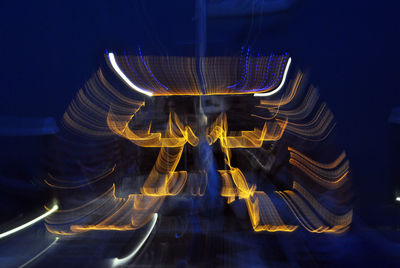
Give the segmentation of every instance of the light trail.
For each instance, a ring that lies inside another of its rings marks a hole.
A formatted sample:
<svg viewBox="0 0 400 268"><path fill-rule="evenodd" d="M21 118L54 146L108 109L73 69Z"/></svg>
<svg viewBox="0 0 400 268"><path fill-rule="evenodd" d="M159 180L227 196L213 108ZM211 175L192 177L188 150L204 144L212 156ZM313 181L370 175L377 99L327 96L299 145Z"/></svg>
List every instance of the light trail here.
<svg viewBox="0 0 400 268"><path fill-rule="evenodd" d="M291 62L291 58L289 58L287 63L285 69L281 83L277 88L269 92L263 93L255 93L254 96L257 97L264 97L273 95L280 91L283 87L284 86L287 75Z"/></svg>
<svg viewBox="0 0 400 268"><path fill-rule="evenodd" d="M114 260L112 262L112 267L116 267L122 265L126 263L134 257L142 247L147 240L151 233L154 228L157 221L158 215L159 214L155 213L150 223L150 227L148 231L144 237L137 246L132 252L132 253L125 257L120 259L118 258L114 258Z"/></svg>
<svg viewBox="0 0 400 268"><path fill-rule="evenodd" d="M135 85L122 71L119 67L116 61L115 57L113 53L108 53L108 57L112 67L117 74L119 75L121 79L133 89L138 92L146 95L151 97L152 96L154 94L144 89L142 89Z"/></svg>
<svg viewBox="0 0 400 268"><path fill-rule="evenodd" d="M400 196L398 196L397 198L396 196L396 201L399 202L400 202Z"/></svg>
<svg viewBox="0 0 400 268"><path fill-rule="evenodd" d="M55 245L59 238L60 237L56 237L54 241L48 246L45 249L38 253L38 254L28 261L20 266L18 267L21 268L22 268L28 265L37 259L42 255L48 251L53 245Z"/></svg>
<svg viewBox="0 0 400 268"><path fill-rule="evenodd" d="M58 210L59 207L56 203L51 209L42 215L22 225L10 230L0 234L0 239L1 239L10 235L17 232L22 230L40 221L53 213Z"/></svg>

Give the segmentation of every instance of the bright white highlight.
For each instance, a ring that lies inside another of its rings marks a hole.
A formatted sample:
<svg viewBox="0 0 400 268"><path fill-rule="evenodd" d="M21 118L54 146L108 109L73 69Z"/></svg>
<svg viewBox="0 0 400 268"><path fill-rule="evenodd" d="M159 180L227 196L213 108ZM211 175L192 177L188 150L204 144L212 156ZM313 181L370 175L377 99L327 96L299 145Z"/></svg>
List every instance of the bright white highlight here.
<svg viewBox="0 0 400 268"><path fill-rule="evenodd" d="M270 96L277 93L278 92L282 89L285 83L286 78L288 73L291 62L291 58L289 58L287 63L285 69L281 83L275 90L269 92L263 93L255 93L254 96L257 97L261 97Z"/></svg>
<svg viewBox="0 0 400 268"><path fill-rule="evenodd" d="M56 204L47 212L40 216L20 226L8 231L1 234L0 235L0 239L1 239L10 235L26 228L40 221L53 213L59 209L58 205Z"/></svg>
<svg viewBox="0 0 400 268"><path fill-rule="evenodd" d="M146 234L137 246L132 252L132 253L125 257L121 259L115 258L112 263L112 267L114 267L125 264L137 254L137 253L144 244L150 235L157 221L158 215L159 214L155 213L150 223L150 226L148 231Z"/></svg>
<svg viewBox="0 0 400 268"><path fill-rule="evenodd" d="M400 202L400 196L398 197L396 197L396 201L399 202Z"/></svg>
<svg viewBox="0 0 400 268"><path fill-rule="evenodd" d="M129 79L122 71L119 67L115 59L115 57L113 53L108 53L108 57L112 67L113 67L114 71L119 75L121 79L133 89L141 93L151 97L153 94L149 91L142 89L137 86L131 81Z"/></svg>
<svg viewBox="0 0 400 268"><path fill-rule="evenodd" d="M48 246L31 259L22 265L18 267L21 268L22 268L28 265L34 261L46 252L53 246L55 245L59 238L60 237L56 237L54 241Z"/></svg>

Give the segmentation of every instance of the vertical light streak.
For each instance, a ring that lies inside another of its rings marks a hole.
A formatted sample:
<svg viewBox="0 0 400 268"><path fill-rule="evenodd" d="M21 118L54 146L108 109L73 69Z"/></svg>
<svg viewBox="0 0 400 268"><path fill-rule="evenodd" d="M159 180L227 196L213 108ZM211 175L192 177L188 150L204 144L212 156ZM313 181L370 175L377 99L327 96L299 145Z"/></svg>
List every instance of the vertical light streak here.
<svg viewBox="0 0 400 268"><path fill-rule="evenodd" d="M147 233L146 234L134 250L129 255L125 257L120 259L118 258L114 258L112 262L112 267L116 267L125 264L134 257L137 253L142 247L147 240L154 228L157 221L158 215L159 214L155 213L150 223L150 227Z"/></svg>
<svg viewBox="0 0 400 268"><path fill-rule="evenodd" d="M289 58L287 63L285 69L281 83L277 88L269 92L263 93L255 93L254 96L257 97L264 97L273 95L280 91L283 87L284 86L287 75L291 62L291 58Z"/></svg>
<svg viewBox="0 0 400 268"><path fill-rule="evenodd" d="M53 213L58 210L59 207L56 203L49 211L38 217L24 224L6 232L0 234L0 239L1 239L10 235L26 228L36 223L45 218Z"/></svg>
<svg viewBox="0 0 400 268"><path fill-rule="evenodd" d="M20 266L18 267L21 268L25 267L37 259L45 253L53 246L55 245L59 238L60 237L56 237L54 241L48 246L45 249L38 253L38 254L28 261Z"/></svg>
<svg viewBox="0 0 400 268"><path fill-rule="evenodd" d="M113 67L114 71L119 75L121 79L133 89L138 92L146 95L150 97L154 95L150 92L146 90L140 88L133 83L122 71L119 67L116 61L115 57L113 53L108 53L108 57L112 67Z"/></svg>

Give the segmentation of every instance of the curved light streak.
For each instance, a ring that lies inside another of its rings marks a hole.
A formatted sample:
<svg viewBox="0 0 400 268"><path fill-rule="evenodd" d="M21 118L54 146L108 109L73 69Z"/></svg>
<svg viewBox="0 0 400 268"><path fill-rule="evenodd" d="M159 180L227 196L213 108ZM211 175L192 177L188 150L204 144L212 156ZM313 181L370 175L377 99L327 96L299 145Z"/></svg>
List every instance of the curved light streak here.
<svg viewBox="0 0 400 268"><path fill-rule="evenodd" d="M264 97L273 95L280 91L283 87L284 86L287 75L291 62L291 58L289 58L287 63L285 69L282 80L279 86L275 89L269 92L263 93L255 93L254 96L257 97Z"/></svg>
<svg viewBox="0 0 400 268"><path fill-rule="evenodd" d="M135 85L122 71L119 67L117 63L115 58L114 53L108 53L108 57L112 67L116 73L120 76L121 79L133 89L138 92L146 95L151 97L154 94L149 91L142 89Z"/></svg>
<svg viewBox="0 0 400 268"><path fill-rule="evenodd" d="M8 231L1 234L0 235L0 239L1 239L10 235L17 232L22 230L40 221L53 213L58 210L59 207L56 203L51 209L42 215L22 225Z"/></svg>
<svg viewBox="0 0 400 268"><path fill-rule="evenodd" d="M38 253L38 254L28 261L20 266L18 267L21 268L22 268L28 265L37 259L42 255L48 251L51 247L55 245L59 238L60 237L56 237L54 241L48 246L45 249Z"/></svg>
<svg viewBox="0 0 400 268"><path fill-rule="evenodd" d="M150 227L147 233L146 234L137 246L132 252L132 253L125 257L120 259L115 257L112 263L112 267L114 267L125 264L127 262L134 257L137 253L142 247L147 240L154 228L157 221L158 215L159 214L155 213L150 223Z"/></svg>

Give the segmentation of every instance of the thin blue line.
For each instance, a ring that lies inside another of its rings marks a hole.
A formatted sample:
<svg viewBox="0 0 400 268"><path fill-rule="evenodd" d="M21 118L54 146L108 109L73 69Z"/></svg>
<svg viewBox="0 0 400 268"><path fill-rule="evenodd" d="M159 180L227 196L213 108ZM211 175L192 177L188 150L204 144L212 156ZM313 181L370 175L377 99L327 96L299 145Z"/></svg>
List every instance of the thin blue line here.
<svg viewBox="0 0 400 268"><path fill-rule="evenodd" d="M126 52L124 52L124 56L128 65L133 72L136 76L144 85L148 87L148 89L150 89L154 91L156 90L150 86L143 81L136 72L131 65L126 55Z"/></svg>
<svg viewBox="0 0 400 268"><path fill-rule="evenodd" d="M140 47L139 48L139 53L142 61L148 71L151 75L156 81L157 83L165 89L167 90L169 89L165 86L159 81L158 81L149 68L145 62L142 55Z"/></svg>

